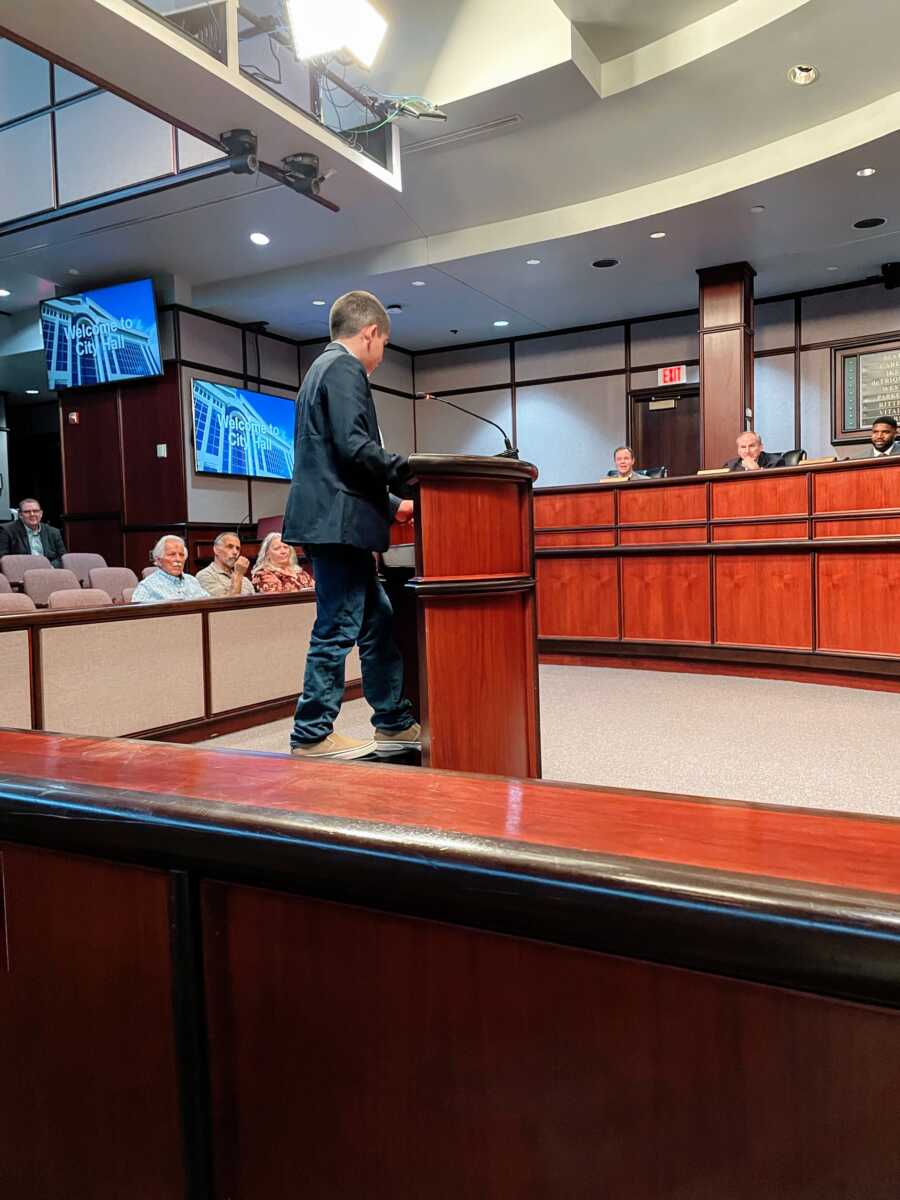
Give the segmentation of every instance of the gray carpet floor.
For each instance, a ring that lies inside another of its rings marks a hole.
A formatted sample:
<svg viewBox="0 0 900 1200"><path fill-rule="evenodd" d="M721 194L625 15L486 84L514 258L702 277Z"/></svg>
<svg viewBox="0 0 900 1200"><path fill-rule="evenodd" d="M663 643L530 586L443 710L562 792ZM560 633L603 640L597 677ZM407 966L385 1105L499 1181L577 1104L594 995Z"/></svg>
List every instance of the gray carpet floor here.
<svg viewBox="0 0 900 1200"><path fill-rule="evenodd" d="M543 778L900 817L900 784L893 741L900 695L819 685L721 676L546 665L540 669ZM291 721L281 721L200 743L203 747L285 752ZM368 736L370 709L363 699L345 703L336 729L350 736Z"/></svg>

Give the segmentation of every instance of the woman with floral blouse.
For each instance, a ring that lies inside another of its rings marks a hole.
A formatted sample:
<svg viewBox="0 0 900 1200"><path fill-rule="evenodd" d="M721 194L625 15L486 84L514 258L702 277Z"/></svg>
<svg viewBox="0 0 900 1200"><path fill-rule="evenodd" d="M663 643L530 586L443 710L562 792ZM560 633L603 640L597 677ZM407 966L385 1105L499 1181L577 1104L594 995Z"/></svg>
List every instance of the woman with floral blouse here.
<svg viewBox="0 0 900 1200"><path fill-rule="evenodd" d="M255 590L260 593L269 594L296 592L313 589L315 584L312 575L299 565L294 547L284 542L279 532L272 532L267 535L262 543L252 574L252 580Z"/></svg>

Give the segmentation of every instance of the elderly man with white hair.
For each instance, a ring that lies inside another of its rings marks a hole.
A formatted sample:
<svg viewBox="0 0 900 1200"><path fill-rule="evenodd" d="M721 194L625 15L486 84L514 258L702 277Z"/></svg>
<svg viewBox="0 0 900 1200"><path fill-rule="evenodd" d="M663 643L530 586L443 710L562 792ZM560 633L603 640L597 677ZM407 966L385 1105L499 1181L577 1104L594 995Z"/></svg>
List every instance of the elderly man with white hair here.
<svg viewBox="0 0 900 1200"><path fill-rule="evenodd" d="M152 557L157 569L144 578L135 589L132 598L132 603L153 603L188 600L209 600L209 595L195 577L184 572L184 566L187 556L187 549L183 540L176 535L165 535L154 545Z"/></svg>

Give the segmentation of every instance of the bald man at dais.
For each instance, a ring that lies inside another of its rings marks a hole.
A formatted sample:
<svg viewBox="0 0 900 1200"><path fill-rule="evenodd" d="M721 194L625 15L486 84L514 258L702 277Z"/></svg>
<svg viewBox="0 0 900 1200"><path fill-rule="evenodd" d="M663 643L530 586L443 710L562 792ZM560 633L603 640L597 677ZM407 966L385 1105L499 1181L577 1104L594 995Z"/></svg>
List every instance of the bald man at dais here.
<svg viewBox="0 0 900 1200"><path fill-rule="evenodd" d="M732 472L766 469L785 465L783 457L779 455L767 453L763 450L763 442L761 436L753 431L745 431L739 435L736 440L737 456L727 461L724 465Z"/></svg>

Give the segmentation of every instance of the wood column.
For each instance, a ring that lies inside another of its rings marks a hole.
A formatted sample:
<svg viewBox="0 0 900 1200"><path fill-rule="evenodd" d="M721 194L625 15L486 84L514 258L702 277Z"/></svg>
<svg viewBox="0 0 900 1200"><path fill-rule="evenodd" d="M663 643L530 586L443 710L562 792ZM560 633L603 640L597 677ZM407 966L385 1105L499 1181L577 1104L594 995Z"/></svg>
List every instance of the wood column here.
<svg viewBox="0 0 900 1200"><path fill-rule="evenodd" d="M752 425L753 395L753 280L756 273L747 261L699 269L700 352L701 468L718 468L735 455L735 441L740 432Z"/></svg>

